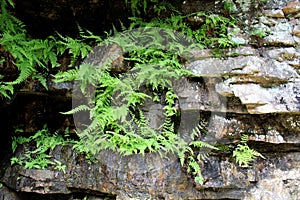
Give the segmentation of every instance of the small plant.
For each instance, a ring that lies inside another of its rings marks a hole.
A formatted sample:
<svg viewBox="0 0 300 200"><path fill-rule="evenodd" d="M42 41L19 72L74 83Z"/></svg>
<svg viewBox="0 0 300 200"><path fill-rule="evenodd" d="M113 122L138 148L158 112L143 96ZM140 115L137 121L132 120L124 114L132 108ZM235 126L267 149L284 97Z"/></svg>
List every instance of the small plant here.
<svg viewBox="0 0 300 200"><path fill-rule="evenodd" d="M259 157L264 158L261 154L253 149L250 148L247 144L248 140L248 136L247 135L243 135L241 138L241 141L234 150L233 153L233 157L235 157L236 161L239 165L239 166L248 167L251 162L256 158Z"/></svg>
<svg viewBox="0 0 300 200"><path fill-rule="evenodd" d="M18 164L19 165L23 165L24 158L22 158L12 157L11 160L11 165Z"/></svg>
<svg viewBox="0 0 300 200"><path fill-rule="evenodd" d="M63 165L59 160L55 160L54 163L57 165L53 168L59 170L59 171L63 171L65 174L66 170L65 172L66 168L66 165Z"/></svg>
<svg viewBox="0 0 300 200"><path fill-rule="evenodd" d="M35 149L30 150L25 148L26 150L24 155L20 157L11 157L11 165L17 164L23 166L27 169L44 169L51 165L54 166L54 169L65 171L66 166L61 164L61 162L56 160L54 161L51 160L52 157L49 154L52 149L53 151L55 147L59 145L66 145L73 142L72 140L65 140L62 136L55 133L51 135L49 131L46 126L41 130L40 130L30 137L16 136L13 137L12 146L13 154L18 146L23 145L35 143ZM19 130L21 129L17 129L16 132L23 132Z"/></svg>
<svg viewBox="0 0 300 200"><path fill-rule="evenodd" d="M198 48L229 48L237 45L231 40L231 35L227 31L228 27L235 27L235 19L231 17L225 17L220 15L210 14L202 12L194 13L185 16L179 15L172 15L168 18L155 18L148 22L143 21L141 18L135 17L131 18L132 22L129 29L132 29L136 27L156 27L168 29L179 32L184 35L185 35L187 42L194 43L192 42L198 43ZM186 22L188 18L196 18L202 19L203 22L196 26L192 29L190 25Z"/></svg>
<svg viewBox="0 0 300 200"><path fill-rule="evenodd" d="M251 33L252 36L255 36L261 39L269 35L269 34L265 29L261 28L256 28L252 30Z"/></svg>
<svg viewBox="0 0 300 200"><path fill-rule="evenodd" d="M71 64L73 65L75 61L84 57L87 56L91 49L90 45L87 44L83 41L92 39L97 41L101 40L100 37L95 36L87 31L85 32L81 30L81 38L75 39L68 37L64 37L58 33L56 37L50 36L45 39L33 39L28 35L24 24L19 20L9 11L9 7L14 7L14 3L10 0L1 0L0 21L4 23L0 23L0 44L5 53L9 54L12 60L7 60L0 58L0 60L4 60L13 64L19 71L18 77L14 80L10 80L0 81L0 93L3 97L8 98L14 93L14 85L20 84L29 79L38 80L47 90L47 79L50 69L59 66L57 58L67 52L71 56L72 60ZM0 75L0 79L2 79L3 75Z"/></svg>
<svg viewBox="0 0 300 200"><path fill-rule="evenodd" d="M183 145L183 147L181 147L181 151L178 153L181 165L186 166L187 170L187 172L193 175L194 176L194 180L201 184L202 185L204 180L201 173L201 164L203 160L207 159L210 150L218 150L218 148L213 145L206 142L201 141L200 139L202 134L206 134L207 132L204 127L204 122L200 122L197 127L195 127L190 136L192 140L192 141L187 144ZM203 149L207 149L204 152Z"/></svg>
<svg viewBox="0 0 300 200"><path fill-rule="evenodd" d="M130 0L131 11L132 11L133 16L139 15L141 14L141 10L145 13L146 13L147 7L147 5L148 1L146 0L143 1L139 0ZM128 0L125 0L126 5L127 4L129 3ZM159 0L153 0L157 2Z"/></svg>
<svg viewBox="0 0 300 200"><path fill-rule="evenodd" d="M223 6L224 10L229 14L237 11L237 10L233 2L231 1L224 1Z"/></svg>
<svg viewBox="0 0 300 200"><path fill-rule="evenodd" d="M171 119L178 112L175 107L175 100L177 97L172 90L172 79L176 79L186 74L191 74L182 68L178 57L181 52L185 50L181 44L174 43L168 41L172 37L166 34L172 34L174 33L165 31L164 39L156 29L137 29L138 33L125 32L107 40L110 43L118 43L128 55L125 59L132 64L130 71L126 74L119 74L116 76L110 73L109 65L104 64L100 66L95 67L85 64L75 70L59 73L56 77L57 82L69 81L77 79L81 82L80 88L85 95L89 85L97 85L95 96L95 106L81 105L64 114L72 114L85 110L90 112L91 124L84 130L77 132L84 145L89 150L92 155L103 149L109 149L120 152L123 155L128 155L134 153L140 153L164 151L176 151L176 147L179 140L178 136L174 132L174 123ZM166 120L160 130L154 130L148 127L148 121L145 117L141 108L145 100L152 96L144 91L145 87L146 89L153 92L153 96L156 94L167 90L165 102ZM164 49L175 49L169 53ZM139 43L139 41L147 41L147 44L143 43ZM170 43L168 43L164 46L164 40Z"/></svg>

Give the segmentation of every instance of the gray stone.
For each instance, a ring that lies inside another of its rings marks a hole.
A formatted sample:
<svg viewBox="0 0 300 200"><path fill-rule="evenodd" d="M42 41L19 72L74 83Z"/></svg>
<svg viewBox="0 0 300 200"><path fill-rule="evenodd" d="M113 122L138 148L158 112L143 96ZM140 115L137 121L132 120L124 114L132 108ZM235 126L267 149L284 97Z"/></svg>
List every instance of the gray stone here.
<svg viewBox="0 0 300 200"><path fill-rule="evenodd" d="M264 38L264 44L268 46L295 46L296 44L296 42L292 36L292 35L286 32L282 31L278 32L276 32Z"/></svg>
<svg viewBox="0 0 300 200"><path fill-rule="evenodd" d="M266 52L267 55L271 58L281 62L284 61L288 60L289 61L298 60L300 57L300 52L299 52L294 48L290 47L288 48L279 48L268 50Z"/></svg>
<svg viewBox="0 0 300 200"><path fill-rule="evenodd" d="M298 77L297 72L292 68L287 65L278 63L269 59L261 57L255 56L238 56L240 57L229 58L225 60L216 58L210 58L203 60L198 60L187 64L187 69L191 70L192 72L201 76L208 77L224 77L227 75L236 76L236 82L241 82L245 83L250 82L246 78L250 78L251 82L261 83L261 84L269 82L285 82L292 78ZM239 76L246 80L239 79L238 80Z"/></svg>
<svg viewBox="0 0 300 200"><path fill-rule="evenodd" d="M262 25L257 25L257 28L263 28L268 30L266 31L270 31L270 30L269 26L273 26L277 24L279 20L277 19L278 20L264 16L262 16L258 18L260 23L262 23L262 24L267 26L265 27L266 26L262 27L260 26Z"/></svg>
<svg viewBox="0 0 300 200"><path fill-rule="evenodd" d="M292 36L292 31L293 29L291 25L287 21L283 21L279 23L274 24L276 25L270 28L270 35L264 38L264 44L268 46L295 46L296 43Z"/></svg>
<svg viewBox="0 0 300 200"><path fill-rule="evenodd" d="M283 11L281 10L265 10L264 13L264 15L268 17L279 18L283 18L285 17Z"/></svg>
<svg viewBox="0 0 300 200"><path fill-rule="evenodd" d="M294 33L292 34L298 37L300 37L300 25L295 25L292 33Z"/></svg>
<svg viewBox="0 0 300 200"><path fill-rule="evenodd" d="M299 90L300 86L299 82L297 83L291 83L283 84L277 87L269 88L264 88L259 85L255 84L235 84L230 86L235 96L239 97L242 103L242 104L246 105L248 112L252 114L270 113L283 112L299 112L300 103L297 97L294 92L295 90Z"/></svg>
<svg viewBox="0 0 300 200"><path fill-rule="evenodd" d="M295 194L299 194L299 188L295 186L299 183L300 157L299 153L264 154L265 159L258 159L251 167L247 168L239 167L235 164L226 158L219 158L212 155L209 160L204 160L202 164L202 172L204 179L204 185L194 184L192 180L188 178L180 168L179 162L175 157L170 155L169 159L161 159L158 155L150 154L143 156L137 155L121 157L115 153L108 151L100 152L97 158L97 163L90 164L85 160L77 161L80 157L72 152L70 148L62 148L54 150L52 157L58 154L65 154L70 157L63 157L63 163L68 163L66 173L60 173L58 177L46 175L47 179L41 179L37 182L35 176L24 176L24 174L36 173L40 173L39 170L27 170L17 167L10 167L6 172L6 176L2 180L9 184L12 188L24 191L24 186L31 185L31 192L39 192L43 187L46 192L48 187L55 187L55 183L60 186L56 192L63 193L79 190L89 190L99 194L111 193L116 195L118 199L156 199L160 198L171 199L204 199L218 199L222 198L251 199L259 197L280 197L284 194L287 197L295 198ZM277 185L280 181L282 185L278 188ZM212 188L219 189L216 191L210 189ZM48 190L50 194L55 191Z"/></svg>
<svg viewBox="0 0 300 200"><path fill-rule="evenodd" d="M280 9L286 6L286 3L290 0L268 0L264 6L264 8L269 9Z"/></svg>
<svg viewBox="0 0 300 200"><path fill-rule="evenodd" d="M272 50L265 52L268 56L265 58L256 56L249 56L245 57L241 56L232 58L225 59L210 58L203 60L197 60L187 65L187 68L198 75L206 77L222 77L226 80L216 83L209 91L210 94L217 93L223 96L231 97L234 96L239 98L242 104L246 106L248 112L254 114L262 113L285 112L299 112L299 104L298 97L295 93L300 87L298 80L299 76L295 69L285 62L278 62L267 58L268 57L282 61L285 59L289 60L298 59L299 53L293 48L286 48L282 49ZM189 100L189 94L193 94L192 90L196 94L191 96L195 98L200 97L199 94L204 94L205 92L196 91L199 89L186 90L182 90L188 93L185 95L179 92L180 96L186 96L186 98L181 101L183 107L198 105L194 108L201 108L200 104L195 102L203 102L204 98L201 99ZM215 104L220 105L220 102L205 101ZM291 83L287 82L295 81ZM226 78L229 74L230 76Z"/></svg>
<svg viewBox="0 0 300 200"><path fill-rule="evenodd" d="M0 199L3 200L22 200L16 192L5 186L1 183L0 192Z"/></svg>

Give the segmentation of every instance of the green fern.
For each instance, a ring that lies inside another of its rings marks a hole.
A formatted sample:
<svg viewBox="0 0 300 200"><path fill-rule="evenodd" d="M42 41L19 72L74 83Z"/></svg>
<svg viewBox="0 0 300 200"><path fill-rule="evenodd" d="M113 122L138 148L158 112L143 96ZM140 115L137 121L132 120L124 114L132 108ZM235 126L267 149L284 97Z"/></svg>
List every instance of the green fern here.
<svg viewBox="0 0 300 200"><path fill-rule="evenodd" d="M1 95L5 98L6 98L10 99L12 94L13 94L13 89L14 91L13 85L9 83L6 83L0 82L0 95Z"/></svg>
<svg viewBox="0 0 300 200"><path fill-rule="evenodd" d="M65 115L77 113L83 111L89 111L91 108L89 106L85 105L81 105L77 106L77 107L72 109L72 110L65 112L61 112L61 114L67 114Z"/></svg>
<svg viewBox="0 0 300 200"><path fill-rule="evenodd" d="M28 169L45 169L50 166L52 166L56 169L63 171L65 170L65 168L60 161L55 160L53 161L51 156L49 153L52 149L53 151L56 146L60 145L62 146L67 145L71 142L72 143L76 142L65 138L57 133L51 134L46 125L44 128L38 131L33 135L29 137L19 136L14 136L12 139L12 149L15 154L16 148L20 145L35 144L34 149L26 151L24 155L20 154L19 157L11 157L11 165L17 164L23 166ZM19 132L19 129L16 129L16 132Z"/></svg>
<svg viewBox="0 0 300 200"><path fill-rule="evenodd" d="M58 63L58 57L65 53L70 53L72 60L71 64L73 65L77 59L86 57L91 52L91 46L83 41L92 39L100 41L100 37L93 36L89 31L84 32L81 28L82 37L77 39L67 37L57 34L58 37L50 36L45 39L34 39L29 36L26 31L25 26L22 22L13 16L7 7L15 5L11 0L1 0L1 6L0 19L3 23L0 24L0 43L3 48L13 56L13 64L19 69L19 75L15 80L8 83L3 83L0 88L1 94L5 97L9 97L9 93L13 93L12 86L22 83L30 77L37 80L47 89L47 76L49 69L59 66ZM62 75L61 73L56 76Z"/></svg>
<svg viewBox="0 0 300 200"><path fill-rule="evenodd" d="M88 44L83 43L81 39L76 39L69 37L65 37L58 33L57 33L61 40L59 40L58 39L57 44L61 47L58 49L60 54L62 54L66 51L68 51L68 53L72 55L71 65L74 65L75 63L78 59L82 59L88 56L91 51L91 46L87 45ZM88 38L90 37L85 37Z"/></svg>
<svg viewBox="0 0 300 200"><path fill-rule="evenodd" d="M14 2L11 0L1 0L0 3L1 7L0 14L0 22L1 20L0 29L2 31L4 30L12 34L16 34L22 32L24 32L24 28L25 26L20 20L13 16L10 10L10 8L14 8Z"/></svg>
<svg viewBox="0 0 300 200"><path fill-rule="evenodd" d="M246 135L242 135L240 144L237 145L233 152L233 157L235 157L236 161L239 165L239 166L248 167L251 162L258 157L264 158L262 154L261 154L255 150L250 148L247 144L248 140L248 136Z"/></svg>
<svg viewBox="0 0 300 200"><path fill-rule="evenodd" d="M191 138L194 140L188 143L183 143L179 146L181 147L179 152L178 153L179 159L182 166L186 165L187 169L187 172L191 174L196 178L193 179L201 184L203 184L203 178L201 174L201 169L200 165L202 161L208 158L209 151L212 150L219 150L218 148L213 145L203 141L199 140L195 140L196 138L200 139L202 134L206 134L207 132L204 127L204 123L200 122L196 128L194 128L191 134ZM202 151L202 150L204 149L208 149L204 151Z"/></svg>
<svg viewBox="0 0 300 200"><path fill-rule="evenodd" d="M72 81L76 80L76 79L78 76L78 68L74 68L76 69L71 69L67 71L63 72L61 72L61 71L54 75L54 79L55 83L58 83Z"/></svg>

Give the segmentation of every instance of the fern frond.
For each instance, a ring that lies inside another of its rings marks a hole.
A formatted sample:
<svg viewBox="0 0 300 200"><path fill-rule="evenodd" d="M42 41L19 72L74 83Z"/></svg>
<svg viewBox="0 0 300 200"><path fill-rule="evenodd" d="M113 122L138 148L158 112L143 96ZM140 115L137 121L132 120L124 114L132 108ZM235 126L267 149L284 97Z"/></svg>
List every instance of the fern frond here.
<svg viewBox="0 0 300 200"><path fill-rule="evenodd" d="M56 74L54 76L55 79L54 80L55 83L65 82L72 81L76 80L76 79L78 76L78 68L74 68L76 69L71 69L67 71L63 72L59 72Z"/></svg>
<svg viewBox="0 0 300 200"><path fill-rule="evenodd" d="M1 95L6 98L10 99L12 94L13 94L14 90L14 88L12 84L8 83L4 83L0 82L0 95Z"/></svg>
<svg viewBox="0 0 300 200"><path fill-rule="evenodd" d="M78 39L74 39L70 37L65 37L58 33L56 34L62 39L56 42L60 45L62 46L59 48L60 52L60 54L63 54L66 50L72 55L71 64L73 66L78 58L82 59L86 57L90 53L92 49L91 46L90 46L86 44L82 41Z"/></svg>
<svg viewBox="0 0 300 200"><path fill-rule="evenodd" d="M252 162L255 158L259 157L264 158L262 154L261 154L255 150L250 148L247 144L248 140L248 136L244 134L243 136L242 134L240 145L239 143L235 149L234 149L233 153L233 157L237 158L236 159L236 162L240 165L238 166L243 166L248 167L251 161Z"/></svg>
<svg viewBox="0 0 300 200"><path fill-rule="evenodd" d="M241 136L241 142L242 144L246 144L248 141L248 135L244 134Z"/></svg>
<svg viewBox="0 0 300 200"><path fill-rule="evenodd" d="M41 83L44 88L48 89L47 80L45 75L41 74L33 74L32 78L38 80L39 82L40 83Z"/></svg>
<svg viewBox="0 0 300 200"><path fill-rule="evenodd" d="M68 115L69 114L73 114L83 111L89 111L91 108L89 106L82 104L84 105L80 105L77 107L72 109L72 110L65 112L59 112L62 114Z"/></svg>
<svg viewBox="0 0 300 200"><path fill-rule="evenodd" d="M19 65L17 65L20 71L20 73L17 79L11 82L11 84L16 85L14 84L19 84L25 80L30 76L36 72L36 69L31 65L28 62L24 62Z"/></svg>
<svg viewBox="0 0 300 200"><path fill-rule="evenodd" d="M198 148L207 148L211 149L218 150L218 148L206 142L200 141L194 141L190 142L190 145Z"/></svg>
<svg viewBox="0 0 300 200"><path fill-rule="evenodd" d="M191 134L191 140L195 140L195 138L200 138L202 134L206 134L207 132L207 131L204 126L204 121L200 121L198 125L194 128Z"/></svg>

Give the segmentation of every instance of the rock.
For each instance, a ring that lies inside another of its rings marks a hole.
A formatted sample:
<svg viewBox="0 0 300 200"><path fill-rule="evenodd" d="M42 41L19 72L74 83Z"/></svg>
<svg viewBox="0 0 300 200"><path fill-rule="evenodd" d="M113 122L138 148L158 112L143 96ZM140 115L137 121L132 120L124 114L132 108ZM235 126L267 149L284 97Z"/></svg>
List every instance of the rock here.
<svg viewBox="0 0 300 200"><path fill-rule="evenodd" d="M239 56L237 57L231 57L225 60L216 58L210 58L203 60L198 60L187 64L187 69L191 70L195 74L206 77L224 77L229 74L236 78L236 83L238 82L242 83L253 82L265 85L269 83L285 82L292 78L298 77L297 72L292 68L284 64L277 63L269 59L261 57L255 56ZM240 76L241 79L237 78Z"/></svg>
<svg viewBox="0 0 300 200"><path fill-rule="evenodd" d="M223 115L219 113L215 113L210 115L209 119L209 123L207 127L210 134L210 140L218 143L225 144L233 143L235 138L247 132L250 142L262 143L262 146L256 145L256 148L261 152L267 152L267 149L273 151L279 151L279 149L276 150L276 145L280 144L286 146L281 151L291 151L296 149L299 147L300 137L297 126L299 118L299 115L295 115L279 114L277 116L273 114L265 114L249 116L245 113L239 113L233 114L227 113ZM288 132L285 130L289 130Z"/></svg>
<svg viewBox="0 0 300 200"><path fill-rule="evenodd" d="M246 105L248 113L254 114L282 112L299 112L300 104L298 95L295 93L300 87L299 83L286 83L288 84L283 84L277 87L271 88L265 88L256 84L232 84L230 87L234 95L240 99L242 104Z"/></svg>
<svg viewBox="0 0 300 200"><path fill-rule="evenodd" d="M292 2L287 3L287 5L283 8L282 9L283 12L287 15L297 13L300 11L300 2L296 1L292 1Z"/></svg>
<svg viewBox="0 0 300 200"><path fill-rule="evenodd" d="M286 166L281 169L275 169L270 164L268 168L267 166L260 170L265 171L266 179L258 182L257 186L251 189L246 195L244 199L247 200L262 199L271 200L276 199L295 200L299 198L299 190L300 178L298 174L299 172L299 164L295 165L295 161L291 163L291 155L286 155L278 155L278 160L274 162L275 166L281 165ZM299 158L299 154L292 154L297 157L292 158L298 160ZM288 170L288 168L294 164L295 168L295 169ZM273 177L269 175L273 173ZM276 187L273 186L276 185Z"/></svg>
<svg viewBox="0 0 300 200"><path fill-rule="evenodd" d="M228 28L228 34L232 35L231 36L231 40L238 46L241 45L247 45L249 42L249 37L244 33L242 33L241 29L236 27L234 28Z"/></svg>
<svg viewBox="0 0 300 200"><path fill-rule="evenodd" d="M267 26L258 25L257 28L260 29L262 28L269 32L270 30L269 26L270 27L271 27L279 23L277 22L281 20L271 18L264 16L262 16L258 18L259 22Z"/></svg>
<svg viewBox="0 0 300 200"><path fill-rule="evenodd" d="M299 107L298 94L295 93L300 87L298 80L292 83L288 83L289 81L294 80L299 77L298 73L290 66L284 62L273 61L267 58L255 56L239 56L224 60L215 58L210 58L203 60L199 60L192 62L187 65L187 69L191 70L192 72L205 77L222 77L226 79L223 81L215 82L214 86L207 91L211 95L217 96L216 92L223 96L230 97L234 96L240 98L241 104L246 106L248 112L254 114L280 112L299 112ZM191 90L182 89L183 92L177 91L182 108L192 107L195 109L210 109L215 110L210 107L195 102L208 102L206 104L221 105L218 101L215 100L219 98L213 98L215 102L209 100L205 101L205 95L202 97L197 94L206 94L207 92L196 91L201 89L199 88L195 89L192 85L184 88L191 88ZM267 57L273 58L281 61L298 59L299 53L293 48L285 48L266 51ZM194 95L190 95L196 99L189 99L189 94L196 94ZM229 75L230 73L230 77L226 78Z"/></svg>
<svg viewBox="0 0 300 200"><path fill-rule="evenodd" d="M122 157L117 153L108 150L99 152L96 156L96 162L91 162L83 155L76 152L71 146L58 146L50 152L51 159L60 161L66 168L65 172L56 170L51 166L44 170L34 169L25 169L17 165L10 166L9 159L1 170L1 181L4 185L0 189L0 199L80 199L84 198L91 199L212 199L241 199L245 200L268 199L298 199L300 195L300 151L300 78L298 73L300 68L299 1L271 0L264 2L245 0L233 1L239 11L233 15L245 23L234 29L227 28L227 34L236 33L232 38L240 47L220 50L222 58L215 58L215 49L193 49L185 58L184 68L193 72L196 76L184 77L173 82L178 101L180 114L176 129L181 138L188 142L192 141L190 134L200 121L207 132L201 132L201 140L217 145L220 150L214 151L194 149L200 153L210 153L208 157L199 162L204 180L203 186L194 181L192 174L187 173L186 166L181 167L177 155L169 154L162 157L155 153L147 153L143 156L138 154ZM11 110L1 113L23 127L28 132L34 132L42 125L38 122L54 121L70 128L72 119L65 123L65 117L57 114L70 105L70 96L75 99L74 84L68 83L55 84L49 80L49 91L39 91L37 86L31 82L21 86L22 94L18 94ZM84 62L99 66L106 60L114 61L111 72L124 74L127 70L123 68L123 49L116 45L96 47L94 52ZM249 138L248 145L262 154L265 158L258 158L248 167L239 167L231 153L245 133ZM194 11L209 11L215 13L223 12L223 4L216 1L185 1L181 6L185 14ZM161 126L165 117L162 103L145 102L143 110L150 121L150 126L155 129ZM69 21L69 15L63 15L61 7L49 15L50 10L43 9L38 15L56 22L62 15ZM34 7L26 1L19 1L18 4L28 8L25 13L31 12ZM85 5L94 4L93 10L104 5L102 1L96 0ZM74 4L70 8L74 17L79 15L78 5ZM259 37L252 32L254 30L261 31L268 36ZM23 154L28 149L23 146L17 150L17 155ZM47 4L62 4L57 1L50 2L43 0L41 5ZM117 6L126 9L123 1L117 1ZM11 137L12 130L5 131L7 138ZM107 12L112 14L116 11L112 9ZM51 128L62 128L53 124ZM106 16L101 18L108 19L112 16Z"/></svg>
<svg viewBox="0 0 300 200"><path fill-rule="evenodd" d="M269 9L276 9L280 8L280 9L286 6L286 5L289 0L267 0L269 1L265 2L264 8Z"/></svg>
<svg viewBox="0 0 300 200"><path fill-rule="evenodd" d="M17 193L9 188L3 185L2 184L1 182L0 193L0 199L3 200L21 200L21 199Z"/></svg>
<svg viewBox="0 0 300 200"><path fill-rule="evenodd" d="M283 11L281 10L265 10L264 13L265 16L275 18L283 18L285 17Z"/></svg>
<svg viewBox="0 0 300 200"><path fill-rule="evenodd" d="M269 57L276 60L280 62L285 61L293 61L293 60L297 61L300 57L300 52L299 52L294 48L290 47L288 48L279 48L267 50L266 53Z"/></svg>
<svg viewBox="0 0 300 200"><path fill-rule="evenodd" d="M257 191L271 189L277 182L276 180L283 182L280 188L272 190L267 194L281 196L283 189L288 197L292 197L299 193L299 188L295 187L299 180L300 165L299 167L300 153L283 153L274 155L272 154L264 154L267 160L259 159L249 168L244 168L238 167L227 159L212 156L209 160L205 160L202 167L203 171L204 185L198 185L194 186L191 181L180 169L178 160L171 156L169 162L156 156L159 155L148 154L144 157L135 155L121 158L117 154L107 151L100 152L97 163L89 164L84 160L78 163L76 160L70 159L79 156L72 153L71 149L61 148L55 150L54 154L63 154L67 153L70 157L62 157L63 163L68 162L67 166L66 173L56 171L43 173L38 170L27 170L17 167L8 167L5 177L1 179L9 184L11 187L22 191L27 190L24 184L28 185L30 183L31 192L47 191L61 193L68 193L86 189L90 190L97 194L111 193L116 194L117 199L156 199L160 197L167 199L191 198L195 199L212 198L210 199L230 198L241 199L245 196L250 199L260 195L264 196L266 193L259 193ZM60 186L54 191L46 189L55 186ZM35 176L41 173L44 178L39 178ZM218 192L210 190L211 188L217 188ZM88 170L89 175L85 174ZM244 190L247 188L251 190Z"/></svg>
<svg viewBox="0 0 300 200"><path fill-rule="evenodd" d="M298 37L300 37L300 25L298 25L294 26L294 28L292 34Z"/></svg>
<svg viewBox="0 0 300 200"><path fill-rule="evenodd" d="M272 34L264 38L264 44L268 46L294 46L296 45L296 41L295 40L290 33L284 31L272 32L271 30Z"/></svg>

